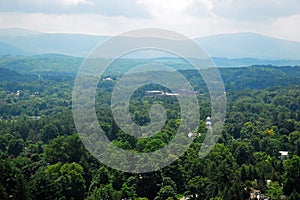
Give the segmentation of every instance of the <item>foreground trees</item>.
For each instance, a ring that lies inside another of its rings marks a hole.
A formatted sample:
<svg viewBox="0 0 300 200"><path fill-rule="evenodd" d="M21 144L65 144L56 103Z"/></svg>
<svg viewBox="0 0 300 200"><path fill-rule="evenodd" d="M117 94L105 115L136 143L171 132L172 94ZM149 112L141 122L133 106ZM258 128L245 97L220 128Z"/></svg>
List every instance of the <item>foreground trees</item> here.
<svg viewBox="0 0 300 200"><path fill-rule="evenodd" d="M291 195L291 194L295 195L295 193L300 194L300 183L299 185L300 179L300 157L295 155L292 158L285 161L284 166L284 168L285 170L283 178L284 177L283 183L284 187L284 191L286 195Z"/></svg>
<svg viewBox="0 0 300 200"><path fill-rule="evenodd" d="M85 198L85 181L83 177L83 168L79 164L75 163L69 163L63 164L59 162L58 164L48 166L44 169L40 169L32 178L30 186L31 198L34 199L72 199L77 200Z"/></svg>
<svg viewBox="0 0 300 200"><path fill-rule="evenodd" d="M188 150L182 156L169 166L155 172L143 174L133 174L120 172L107 167L100 163L85 149L74 127L70 104L71 85L68 81L54 82L47 80L48 85L36 82L27 84L5 85L5 91L1 85L0 123L0 199L138 199L179 199L186 196L192 199L248 199L252 190L258 190L272 199L278 199L285 195L287 199L299 199L300 165L300 90L299 86L276 87L262 90L249 90L243 89L227 91L228 107L226 120L223 131L218 143L206 157L200 159L199 152L206 132L205 119L209 112L209 98L207 94L199 95L199 103L202 111L198 131L202 135L196 138ZM153 151L162 147L170 141L174 135L180 122L179 107L175 97L167 99L161 97L145 98L141 96L142 92L131 100L132 105L130 111L136 123L145 124L149 122L148 108L155 103L161 103L166 106L167 115L171 117L161 131L152 137L140 139L129 136L120 130L112 118L108 103L110 86L104 90L99 91L97 109L97 115L101 126L116 146L130 151L145 152ZM23 99L17 97L6 91L7 88L20 88L30 91L23 94ZM27 96L33 91L39 89L38 98ZM281 156L278 151L288 151L288 156ZM246 88L254 82L248 80ZM33 112L41 118L32 117Z"/></svg>

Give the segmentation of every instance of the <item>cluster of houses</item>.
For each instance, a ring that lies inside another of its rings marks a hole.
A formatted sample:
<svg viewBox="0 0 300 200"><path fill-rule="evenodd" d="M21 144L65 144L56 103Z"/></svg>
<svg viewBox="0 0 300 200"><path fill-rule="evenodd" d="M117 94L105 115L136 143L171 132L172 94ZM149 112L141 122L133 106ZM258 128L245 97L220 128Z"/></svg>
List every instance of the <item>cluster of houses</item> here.
<svg viewBox="0 0 300 200"><path fill-rule="evenodd" d="M263 194L262 194L260 190L257 190L253 189L250 194L250 199L261 200L270 200L270 197L266 196Z"/></svg>
<svg viewBox="0 0 300 200"><path fill-rule="evenodd" d="M14 95L18 97L20 97L20 94L23 92L21 90L17 90L16 93L7 91L6 94ZM31 99L32 98L38 95L39 93L40 92L35 92L31 94L30 95Z"/></svg>

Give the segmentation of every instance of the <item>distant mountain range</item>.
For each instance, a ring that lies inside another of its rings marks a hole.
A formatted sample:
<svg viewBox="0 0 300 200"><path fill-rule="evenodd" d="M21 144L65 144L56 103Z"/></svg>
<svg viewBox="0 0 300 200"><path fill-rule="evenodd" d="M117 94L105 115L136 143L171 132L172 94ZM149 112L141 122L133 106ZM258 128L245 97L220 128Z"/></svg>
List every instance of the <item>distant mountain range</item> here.
<svg viewBox="0 0 300 200"><path fill-rule="evenodd" d="M203 46L210 55L214 57L240 58L244 58L245 57L249 58L266 59L300 59L300 42L277 39L269 37L254 33L235 33L233 34L224 34L216 35L205 37L195 39L199 44Z"/></svg>
<svg viewBox="0 0 300 200"><path fill-rule="evenodd" d="M224 34L208 36L208 37L195 38L195 41L200 44L211 57L213 57L217 65L226 66L250 65L255 64L294 65L300 65L300 42L277 39L253 33L235 33L233 34ZM44 33L15 28L8 29L0 29L0 55L29 55L52 54L60 54L79 57L84 57L99 44L111 37L108 36L98 36L78 34L52 33Z"/></svg>
<svg viewBox="0 0 300 200"><path fill-rule="evenodd" d="M28 55L51 54L61 54L80 57L86 57L90 51L95 48L95 46L102 42L109 37L105 36L96 36L77 34L73 34L55 33L53 34L36 32L13 28L14 29L0 29L0 52L3 56L3 54L17 55L16 52L20 55ZM6 49L6 47L10 47Z"/></svg>

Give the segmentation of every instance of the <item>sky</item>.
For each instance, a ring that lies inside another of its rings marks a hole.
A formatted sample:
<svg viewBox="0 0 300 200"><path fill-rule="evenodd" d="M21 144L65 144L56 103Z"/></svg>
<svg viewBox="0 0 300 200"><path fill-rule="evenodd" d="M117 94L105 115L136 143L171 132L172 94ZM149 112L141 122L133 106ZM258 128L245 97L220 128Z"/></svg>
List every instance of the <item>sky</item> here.
<svg viewBox="0 0 300 200"><path fill-rule="evenodd" d="M243 32L254 32L273 37L290 40L300 41L300 0L8 0L10 1L2 0L0 3L0 28L14 27L52 33L77 33L97 35L108 35L112 36L123 32L141 28L162 28L172 30L183 34L192 38L216 34Z"/></svg>

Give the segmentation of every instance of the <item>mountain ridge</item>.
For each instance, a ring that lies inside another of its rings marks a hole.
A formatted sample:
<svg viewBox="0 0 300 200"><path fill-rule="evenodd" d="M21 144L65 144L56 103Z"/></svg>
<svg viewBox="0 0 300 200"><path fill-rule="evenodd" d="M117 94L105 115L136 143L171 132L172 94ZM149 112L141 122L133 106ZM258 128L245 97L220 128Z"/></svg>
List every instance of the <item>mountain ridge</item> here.
<svg viewBox="0 0 300 200"><path fill-rule="evenodd" d="M266 36L260 34L249 32L240 32L242 33L221 34L197 38L194 40L196 41L205 48L207 52L215 57L239 58L248 57L262 59L300 59L300 42L296 41L285 40Z"/></svg>
<svg viewBox="0 0 300 200"><path fill-rule="evenodd" d="M195 38L194 41L204 48L210 57L216 57L232 59L250 58L261 59L291 60L300 59L300 42L280 39L270 37L255 33L247 32L243 32L239 33L220 34ZM8 29L0 29L0 42L3 46L0 46L0 55L10 54L12 55L16 55L15 50L9 49L5 49L5 45L18 49L18 52L26 52L25 55L50 54L61 54L79 57L86 57L97 45L110 38L110 36L81 34L59 33L45 33L15 28Z"/></svg>

